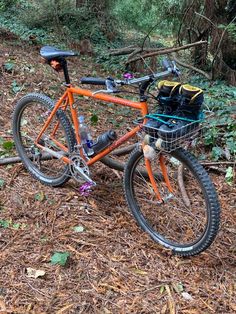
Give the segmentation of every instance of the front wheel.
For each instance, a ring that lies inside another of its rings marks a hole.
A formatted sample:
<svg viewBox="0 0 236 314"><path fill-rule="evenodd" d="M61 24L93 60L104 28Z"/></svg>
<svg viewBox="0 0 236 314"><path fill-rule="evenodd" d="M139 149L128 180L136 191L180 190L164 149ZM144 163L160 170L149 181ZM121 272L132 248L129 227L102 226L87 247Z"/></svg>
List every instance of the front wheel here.
<svg viewBox="0 0 236 314"><path fill-rule="evenodd" d="M146 169L144 156L141 149L137 149L133 151L126 166L124 178L124 187L127 201L133 215L136 220L143 230L147 232L153 240L170 249L175 253L182 256L189 256L198 254L206 249L210 246L217 234L219 228L220 216L220 207L215 189L205 169L201 166L193 155L181 148L169 154L162 153L156 153L156 159L151 161L151 168L163 202L158 201L152 185L149 179L148 175L144 175ZM161 171L159 163L159 157L162 154L163 158L172 190L172 192L168 189Z"/></svg>

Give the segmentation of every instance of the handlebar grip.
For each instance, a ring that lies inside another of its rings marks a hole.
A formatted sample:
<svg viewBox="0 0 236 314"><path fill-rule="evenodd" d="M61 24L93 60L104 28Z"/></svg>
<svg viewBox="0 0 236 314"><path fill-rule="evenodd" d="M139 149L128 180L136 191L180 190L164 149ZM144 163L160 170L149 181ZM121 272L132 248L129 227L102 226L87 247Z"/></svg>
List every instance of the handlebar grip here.
<svg viewBox="0 0 236 314"><path fill-rule="evenodd" d="M80 83L83 84L99 85L104 85L105 87L106 83L106 80L104 79L93 77L82 77Z"/></svg>

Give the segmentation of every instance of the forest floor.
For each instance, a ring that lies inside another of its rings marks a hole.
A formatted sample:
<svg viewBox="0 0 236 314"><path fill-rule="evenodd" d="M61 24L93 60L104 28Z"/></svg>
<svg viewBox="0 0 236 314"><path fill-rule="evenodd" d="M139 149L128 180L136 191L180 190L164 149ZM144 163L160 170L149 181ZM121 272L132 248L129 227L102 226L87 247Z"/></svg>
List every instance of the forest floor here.
<svg viewBox="0 0 236 314"><path fill-rule="evenodd" d="M0 177L2 184L0 190L0 313L25 314L114 313L158 313L165 314L236 313L236 188L226 184L224 175L211 174L219 196L222 209L222 219L220 231L213 245L200 255L189 258L182 258L175 256L152 241L147 235L142 232L130 215L124 197L122 186L122 174L111 170L100 163L95 178L98 184L95 191L89 197L81 196L75 183L71 181L62 188L53 188L45 187L30 176L21 164L0 166ZM24 94L31 92L44 92L53 97L57 94L61 80L48 66L41 64L37 47L27 45L12 38L6 40L0 39L0 138L11 141L11 115L15 102ZM100 71L99 67L88 58L84 61L79 58L71 60L70 68L75 83L83 75L91 76ZM66 266L52 265L50 259L54 252L67 252L71 255ZM107 115L103 112L102 124L113 125L114 116L113 107L108 107ZM46 272L42 277L31 278L27 272L28 267ZM96 111L88 104L83 108L91 116ZM6 71L1 65L6 62L14 64L11 70ZM123 117L126 112L119 112L118 122L123 126ZM83 227L76 232L75 226Z"/></svg>

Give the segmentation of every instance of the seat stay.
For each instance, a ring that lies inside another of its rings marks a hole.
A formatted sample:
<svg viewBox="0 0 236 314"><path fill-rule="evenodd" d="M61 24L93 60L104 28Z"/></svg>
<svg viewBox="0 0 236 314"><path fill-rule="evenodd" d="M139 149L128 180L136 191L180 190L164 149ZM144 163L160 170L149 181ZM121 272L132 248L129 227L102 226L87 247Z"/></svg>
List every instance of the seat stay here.
<svg viewBox="0 0 236 314"><path fill-rule="evenodd" d="M39 140L40 140L43 134L48 127L57 111L60 107L63 102L68 95L68 94L67 90L64 94L56 104L55 106L51 112L48 118L44 124L41 131L40 132L36 140L35 139L35 144L37 145L39 144Z"/></svg>

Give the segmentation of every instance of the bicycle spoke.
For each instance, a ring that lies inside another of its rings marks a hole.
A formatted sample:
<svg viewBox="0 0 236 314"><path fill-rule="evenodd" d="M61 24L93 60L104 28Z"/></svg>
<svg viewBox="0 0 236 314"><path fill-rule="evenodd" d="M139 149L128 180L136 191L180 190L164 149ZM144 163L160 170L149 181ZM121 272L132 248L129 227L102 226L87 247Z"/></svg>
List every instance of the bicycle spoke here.
<svg viewBox="0 0 236 314"><path fill-rule="evenodd" d="M49 185L57 186L62 184L68 180L69 174L69 166L60 158L41 158L45 153L45 149L49 149L54 151L57 155L59 153L63 155L72 150L74 146L74 138L72 134L70 123L65 114L65 113L60 110L53 116L50 122L40 138L38 139L39 134L47 121L52 109L54 108L54 103L46 96L38 94L29 94L21 99L18 103L14 112L14 121L13 128L16 147L21 158L24 164L31 174L42 182ZM39 145L34 144L37 139Z"/></svg>
<svg viewBox="0 0 236 314"><path fill-rule="evenodd" d="M171 195L164 180L159 180L155 177L156 182L162 198L165 201L161 204L155 200L155 194L149 179L146 179L141 173L141 169L144 169L144 158L141 158L137 164L133 173L133 188L136 201L139 205L139 209L142 213L147 221L158 233L163 235L167 240L175 242L190 243L200 236L206 225L206 206L201 191L197 191L198 183L186 167L184 167L185 179L184 181L186 192L191 201L191 205L190 208L186 206L183 200L183 196L179 187L177 179L177 174L178 166L171 162L169 155L167 155L165 164L170 182L174 191ZM158 162L153 160L151 165L153 173L158 172Z"/></svg>

